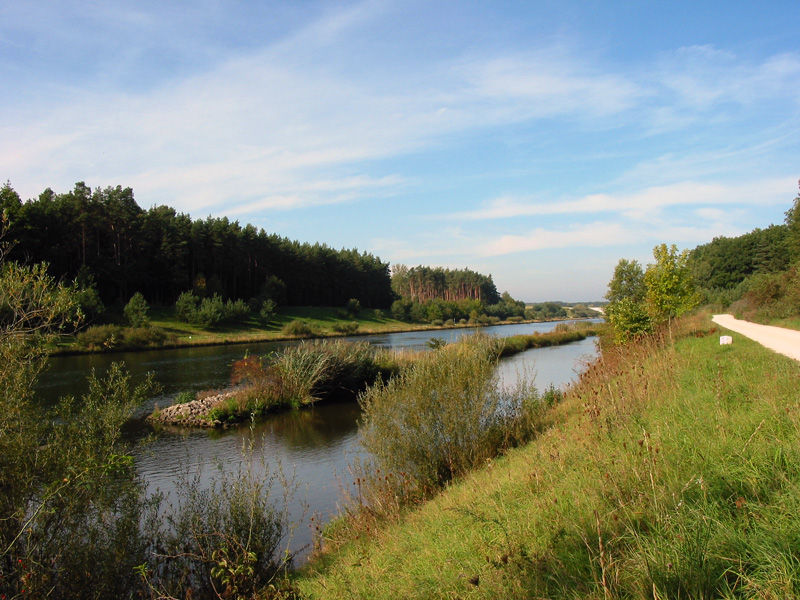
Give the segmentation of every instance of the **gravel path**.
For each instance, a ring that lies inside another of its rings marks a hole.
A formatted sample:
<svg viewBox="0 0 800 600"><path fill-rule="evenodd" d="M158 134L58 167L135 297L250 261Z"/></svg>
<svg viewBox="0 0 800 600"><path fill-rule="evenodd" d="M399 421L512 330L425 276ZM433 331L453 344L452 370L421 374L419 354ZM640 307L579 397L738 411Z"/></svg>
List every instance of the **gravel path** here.
<svg viewBox="0 0 800 600"><path fill-rule="evenodd" d="M776 352L783 354L800 362L800 331L771 326L762 325L736 319L731 315L727 314L713 315L712 321L725 328L741 334Z"/></svg>

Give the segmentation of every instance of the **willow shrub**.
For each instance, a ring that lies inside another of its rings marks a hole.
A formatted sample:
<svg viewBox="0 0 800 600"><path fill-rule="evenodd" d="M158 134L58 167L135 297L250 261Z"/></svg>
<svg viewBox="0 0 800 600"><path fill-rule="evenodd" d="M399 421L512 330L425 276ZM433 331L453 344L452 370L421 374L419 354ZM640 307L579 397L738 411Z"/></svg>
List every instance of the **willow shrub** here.
<svg viewBox="0 0 800 600"><path fill-rule="evenodd" d="M476 335L426 354L386 383L379 381L362 395L360 400L363 410L362 443L374 458L374 469L385 472L384 482L403 482L402 489L395 490L399 494L425 496L497 455L502 448L522 439L535 429L535 418L542 404L532 385L523 385L511 393L498 388L496 368L500 347L498 341L485 335Z"/></svg>

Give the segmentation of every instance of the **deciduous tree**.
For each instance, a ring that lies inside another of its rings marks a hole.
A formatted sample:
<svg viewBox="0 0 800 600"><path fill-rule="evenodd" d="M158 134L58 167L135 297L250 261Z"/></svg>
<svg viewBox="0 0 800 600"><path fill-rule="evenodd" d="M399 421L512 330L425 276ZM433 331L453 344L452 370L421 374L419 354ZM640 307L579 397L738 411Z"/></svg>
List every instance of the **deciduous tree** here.
<svg viewBox="0 0 800 600"><path fill-rule="evenodd" d="M649 314L655 322L662 322L679 316L696 306L698 301L688 264L688 249L679 253L676 245L661 244L653 249L653 254L656 262L649 265L645 273L646 297L646 302Z"/></svg>

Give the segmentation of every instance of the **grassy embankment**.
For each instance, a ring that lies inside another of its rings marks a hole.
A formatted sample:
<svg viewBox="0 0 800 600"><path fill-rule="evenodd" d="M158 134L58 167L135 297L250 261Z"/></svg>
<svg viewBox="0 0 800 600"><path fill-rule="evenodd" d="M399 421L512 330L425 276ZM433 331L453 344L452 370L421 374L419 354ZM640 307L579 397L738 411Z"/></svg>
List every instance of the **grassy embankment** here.
<svg viewBox="0 0 800 600"><path fill-rule="evenodd" d="M682 322L662 344L650 342L621 351L609 349L547 417L548 428L536 440L454 483L441 494L415 509L376 517L373 510L354 510L326 530L326 553L316 558L300 575L296 583L308 598L688 598L737 597L788 598L800 594L800 365L734 333L734 344L723 347L707 315Z"/></svg>
<svg viewBox="0 0 800 600"><path fill-rule="evenodd" d="M200 346L278 341L306 338L323 338L423 330L435 331L457 327L476 326L472 323L436 325L428 323L411 323L394 319L385 311L362 310L355 316L345 314L342 309L318 307L282 307L269 324L265 324L254 315L241 322L210 327L183 322L176 319L173 307L154 307L149 310L150 326L134 329L113 323L105 326L95 326L77 336L71 335L62 337L58 345L52 349L53 354L81 353Z"/></svg>

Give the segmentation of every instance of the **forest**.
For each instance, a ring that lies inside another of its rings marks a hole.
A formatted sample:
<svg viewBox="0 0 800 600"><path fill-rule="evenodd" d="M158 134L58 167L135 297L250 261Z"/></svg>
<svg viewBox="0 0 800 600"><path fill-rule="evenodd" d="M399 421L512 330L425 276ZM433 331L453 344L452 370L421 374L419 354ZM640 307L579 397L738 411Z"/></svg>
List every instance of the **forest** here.
<svg viewBox="0 0 800 600"><path fill-rule="evenodd" d="M458 269L452 270L439 267L435 268L420 266L410 268L404 265L394 265L392 269L392 288L398 296L422 303L438 298L447 301L475 300L490 305L496 304L501 300L491 276L486 276L468 269Z"/></svg>
<svg viewBox="0 0 800 600"><path fill-rule="evenodd" d="M213 303L220 315L208 322L224 320L225 305L233 318L268 304L267 314L277 306L358 307L368 309L390 309L396 319L408 321L495 321L511 317L539 319L566 317L562 307L540 306L526 313L525 304L497 291L491 276L465 269L396 265L392 268L374 255L354 249L335 250L321 243L301 243L225 218L194 219L165 205L141 209L130 187L91 188L81 181L68 193L56 193L49 187L35 199L23 201L8 181L0 189L0 212L4 217L4 234L12 243L7 259L24 264L46 264L50 275L61 281L75 282L84 314L94 319L108 306L122 307L133 300L146 310L147 303L163 306L175 305L178 319L201 322L202 318L185 316L186 311L210 311Z"/></svg>
<svg viewBox="0 0 800 600"><path fill-rule="evenodd" d="M388 308L393 300L389 267L376 256L353 249L335 250L323 244L302 243L224 218L194 219L167 206L153 206L145 211L138 205L131 187L91 188L81 181L68 193L55 193L49 187L36 198L23 202L8 181L0 190L0 210L8 220L7 235L14 243L7 259L27 264L47 263L50 274L58 279L75 280L81 285L94 284L104 304L124 304L138 291L148 302L164 305L174 304L182 292L193 289L203 295L237 299L260 298L291 306L344 306L351 298L370 308Z"/></svg>
<svg viewBox="0 0 800 600"><path fill-rule="evenodd" d="M746 234L736 237L717 237L710 242L697 247L688 254L687 265L697 289L700 303L728 307L736 316L762 321L800 316L800 194L786 212L784 223L763 229L758 228Z"/></svg>

